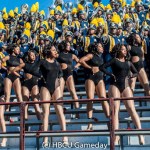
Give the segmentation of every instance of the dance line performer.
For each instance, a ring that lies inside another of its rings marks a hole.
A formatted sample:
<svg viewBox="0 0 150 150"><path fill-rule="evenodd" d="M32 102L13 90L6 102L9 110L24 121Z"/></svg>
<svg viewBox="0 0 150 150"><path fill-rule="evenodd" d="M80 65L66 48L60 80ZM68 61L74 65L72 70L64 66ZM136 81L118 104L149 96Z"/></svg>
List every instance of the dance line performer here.
<svg viewBox="0 0 150 150"><path fill-rule="evenodd" d="M126 45L120 44L116 44L118 45L115 45L112 51L113 55L114 58L113 58L108 62L102 65L101 70L105 72L107 75L111 76L111 82L108 93L109 97L117 98L124 97L133 97L133 94L131 89L129 85L129 79L138 76L137 71L134 66L130 61L129 62L127 57L128 57ZM141 129L141 124L140 119L137 112L136 111L134 103L134 100L124 100L123 102L135 125L137 129ZM115 129L119 129L119 117L120 101L116 101L114 102L115 104L115 117L114 115L115 120L114 127ZM139 142L141 145L145 144L143 135L139 135ZM115 138L115 142L117 145L120 139L119 136L116 136ZM112 72L108 72L106 68L108 67L111 66L112 70ZM131 73L132 71L132 75Z"/></svg>
<svg viewBox="0 0 150 150"><path fill-rule="evenodd" d="M21 85L20 80L18 76L13 74L12 72L14 68L22 63L23 63L22 59L18 58L17 56L19 55L20 51L20 47L18 45L14 44L9 44L11 45L8 45L7 51L10 55L7 56L2 59L3 64L5 61L7 65L7 75L4 81L4 87L5 101L8 102L10 101L10 97L11 91L12 86L13 86L16 96L19 102L22 102ZM7 111L9 111L9 107L7 105L6 110Z"/></svg>
<svg viewBox="0 0 150 150"><path fill-rule="evenodd" d="M79 60L76 55L70 53L71 47L70 43L68 42L63 41L58 47L58 48L60 52L58 59L57 59L60 64L63 74L63 80L61 80L61 86L62 92L63 94L65 83L71 95L74 100L78 100L78 97L76 93L75 85L73 77L73 60L77 62L77 64ZM79 102L75 102L75 108L79 108ZM77 68L80 66L80 65L79 64L74 67ZM76 114L76 118L80 117L78 116L80 115Z"/></svg>
<svg viewBox="0 0 150 150"><path fill-rule="evenodd" d="M60 65L59 64L56 60L57 56L58 58L58 53L56 50L55 46L52 44L44 48L43 55L45 59L41 60L39 65L42 76L43 76L41 84L40 95L40 99L43 101L57 101L62 100L62 93L60 87L60 81L59 79L61 74L62 74ZM66 124L65 117L63 111L63 105L60 103L54 103L54 105L56 112L62 130L65 131L66 129ZM49 118L50 108L50 104L48 103L46 103L42 105L43 107L43 127L44 131L46 131L48 130ZM67 145L68 143L68 137L64 136L63 139L63 143ZM47 144L48 144L48 137L45 137L44 139L44 143Z"/></svg>
<svg viewBox="0 0 150 150"><path fill-rule="evenodd" d="M23 100L25 101L29 101L30 94L33 101L38 101L39 97L38 79L40 77L39 66L39 61L36 61L36 52L33 50L29 50L28 53L26 62L23 63L16 67L13 71L14 74L20 77L20 74L18 72L22 70L23 68L24 72L24 77L22 85L22 92ZM34 105L36 113L38 119L41 120L41 111L38 103ZM28 105L26 105L25 110L25 118L27 121L28 117Z"/></svg>
<svg viewBox="0 0 150 150"><path fill-rule="evenodd" d="M103 61L102 54L104 50L102 44L100 43L91 44L89 47L89 54L81 58L79 62L80 62L82 66L86 68L86 80L85 85L87 97L89 99L94 99L95 90L99 98L106 98L106 92L105 85L103 79L103 73L99 68L103 63ZM92 118L93 116L93 104L92 102L88 102L87 107L87 112L88 118ZM106 117L109 117L109 106L107 101L103 101L102 104L103 109L105 113ZM89 124L87 129L90 130L92 129L92 124Z"/></svg>
<svg viewBox="0 0 150 150"><path fill-rule="evenodd" d="M137 76L139 81L143 87L146 93L146 95L150 95L149 83L147 75L144 68L144 52L142 46L142 42L141 38L138 34L134 33L132 33L127 40L129 45L130 54L131 56L131 60L133 64L138 72L138 76ZM131 80L131 88L134 92L136 80L137 79L136 77Z"/></svg>
<svg viewBox="0 0 150 150"><path fill-rule="evenodd" d="M0 126L3 133L7 132L6 131L6 125L4 115L5 109L5 105L0 105L0 113L1 111L0 116ZM2 62L0 59L0 102L5 102L4 95L4 80L1 73L2 66ZM7 139L8 138L3 137L1 143L0 142L0 147L6 147Z"/></svg>

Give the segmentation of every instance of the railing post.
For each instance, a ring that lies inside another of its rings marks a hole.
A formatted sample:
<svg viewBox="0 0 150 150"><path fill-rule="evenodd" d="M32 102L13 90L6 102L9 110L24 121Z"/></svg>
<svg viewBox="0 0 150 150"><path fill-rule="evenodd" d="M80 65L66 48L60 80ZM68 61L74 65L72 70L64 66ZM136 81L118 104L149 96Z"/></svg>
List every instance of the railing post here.
<svg viewBox="0 0 150 150"><path fill-rule="evenodd" d="M36 140L37 150L41 149L40 148L39 141L40 136L39 138L40 133L36 133Z"/></svg>
<svg viewBox="0 0 150 150"><path fill-rule="evenodd" d="M25 113L25 105L27 105L23 102L21 102L20 107L20 150L25 150L25 121L24 117Z"/></svg>
<svg viewBox="0 0 150 150"><path fill-rule="evenodd" d="M109 99L110 111L110 150L115 150L115 147L114 142L115 136L114 123L114 99L112 98Z"/></svg>

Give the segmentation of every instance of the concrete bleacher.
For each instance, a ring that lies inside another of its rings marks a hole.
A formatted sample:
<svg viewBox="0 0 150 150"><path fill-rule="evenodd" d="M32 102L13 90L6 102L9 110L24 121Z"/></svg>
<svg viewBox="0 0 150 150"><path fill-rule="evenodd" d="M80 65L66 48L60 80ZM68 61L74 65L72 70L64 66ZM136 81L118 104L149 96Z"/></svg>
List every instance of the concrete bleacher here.
<svg viewBox="0 0 150 150"><path fill-rule="evenodd" d="M79 109L72 109L72 105L68 104L64 104L64 110L66 118L67 126L67 130L70 131L75 130L82 131L86 130L87 126L89 122L93 123L93 129L96 133L86 131L82 133L78 132L70 135L69 138L69 142L70 144L78 142L81 144L87 143L96 144L99 142L102 146L98 149L104 149L103 145L105 144L107 145L106 149L110 149L110 133L107 126L109 119L105 117L102 109L101 104L96 102L93 106L93 117L97 119L87 119L86 110L86 105L84 102ZM36 133L31 134L30 131L36 131L39 129L39 125L43 122L37 120L35 115L35 111L33 106L29 106L29 120L24 122L28 125L29 130L25 138L25 150L34 150L38 149L42 150L47 149L54 150L61 149L54 147L48 147L46 148L42 147L42 141L44 135L40 134L39 141L36 137ZM18 106L12 106L10 112L5 112L5 116L11 116L12 122L6 121L7 128L7 132L17 132L10 138L8 138L7 147L5 148L0 148L0 149L7 150L5 149L17 150L19 149L20 123L19 118L20 120L20 112ZM117 150L123 149L126 150L136 149L141 150L150 150L150 135L145 135L145 142L146 142L144 146L139 145L137 135L128 135L124 134L120 134L121 139L121 143L114 148ZM135 102L136 109L140 117L142 124L142 128L150 128L150 114L149 109L150 111L150 106L149 102L145 103L146 102L138 103L140 102ZM124 106L121 102L120 113L120 129L126 129L128 128L135 129L131 119ZM50 111L50 130L59 131L60 127L53 106L51 106ZM77 85L76 87L84 90L81 91L77 91L78 96L81 98L86 98L86 93L83 85ZM52 143L56 142L61 141L61 137L57 137L52 133L53 137L49 137L49 141ZM144 90L136 88L135 92L135 96L144 96ZM69 92L64 92L64 99L71 99ZM78 111L80 114L80 119L75 119L74 115ZM73 145L71 149L72 150L77 149ZM87 147L83 149L91 150L94 148L87 148ZM16 100L14 95L11 100ZM70 148L60 148L62 149L69 150ZM106 131L102 133L98 131ZM0 134L1 137L5 135ZM139 84L136 85L139 86Z"/></svg>

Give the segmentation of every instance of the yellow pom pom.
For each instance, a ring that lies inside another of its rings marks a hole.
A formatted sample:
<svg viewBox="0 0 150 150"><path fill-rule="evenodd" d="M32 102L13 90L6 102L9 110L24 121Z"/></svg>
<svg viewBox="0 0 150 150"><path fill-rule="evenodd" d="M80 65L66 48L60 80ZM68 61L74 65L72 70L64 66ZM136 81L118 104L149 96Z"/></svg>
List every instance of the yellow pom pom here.
<svg viewBox="0 0 150 150"><path fill-rule="evenodd" d="M25 28L29 30L31 29L31 26L29 22L28 21L25 25Z"/></svg>
<svg viewBox="0 0 150 150"><path fill-rule="evenodd" d="M14 12L18 14L18 8L17 6L14 10Z"/></svg>
<svg viewBox="0 0 150 150"><path fill-rule="evenodd" d="M5 6L2 11L3 13L7 13L6 8Z"/></svg>
<svg viewBox="0 0 150 150"><path fill-rule="evenodd" d="M110 4L108 4L105 8L105 10L112 10L112 8Z"/></svg>
<svg viewBox="0 0 150 150"><path fill-rule="evenodd" d="M13 18L14 16L14 11L12 10L9 11L9 16Z"/></svg>
<svg viewBox="0 0 150 150"><path fill-rule="evenodd" d="M117 24L121 23L121 20L119 15L115 14L115 16L114 14L111 20L113 22Z"/></svg>
<svg viewBox="0 0 150 150"><path fill-rule="evenodd" d="M62 26L68 26L68 20L66 19L64 19Z"/></svg>
<svg viewBox="0 0 150 150"><path fill-rule="evenodd" d="M5 29L5 27L3 23L1 21L0 23L0 29Z"/></svg>
<svg viewBox="0 0 150 150"><path fill-rule="evenodd" d="M84 9L84 7L80 4L78 4L78 11L83 11Z"/></svg>
<svg viewBox="0 0 150 150"><path fill-rule="evenodd" d="M34 13L37 11L35 4L33 4L30 11Z"/></svg>
<svg viewBox="0 0 150 150"><path fill-rule="evenodd" d="M113 12L113 15L117 15L117 13L115 12Z"/></svg>
<svg viewBox="0 0 150 150"><path fill-rule="evenodd" d="M29 38L31 34L30 31L31 30L25 29L23 33L23 34L28 36Z"/></svg>
<svg viewBox="0 0 150 150"><path fill-rule="evenodd" d="M97 3L96 1L93 6L95 7L93 8L97 8L99 5L98 1Z"/></svg>
<svg viewBox="0 0 150 150"><path fill-rule="evenodd" d="M56 10L60 10L58 11L62 12L62 8L58 5L56 8Z"/></svg>
<svg viewBox="0 0 150 150"><path fill-rule="evenodd" d="M53 30L49 30L47 33L48 36L52 37L52 39L54 39L54 35L55 35Z"/></svg>
<svg viewBox="0 0 150 150"><path fill-rule="evenodd" d="M98 27L98 23L96 18L95 18L90 22L90 24L94 24L97 28Z"/></svg>
<svg viewBox="0 0 150 150"><path fill-rule="evenodd" d="M39 34L41 35L45 35L47 34L43 31Z"/></svg>
<svg viewBox="0 0 150 150"><path fill-rule="evenodd" d="M133 8L135 7L135 1L131 1L133 2L129 5Z"/></svg>
<svg viewBox="0 0 150 150"><path fill-rule="evenodd" d="M101 3L99 6L104 10L105 8L105 6Z"/></svg>
<svg viewBox="0 0 150 150"><path fill-rule="evenodd" d="M131 17L127 14L124 15L124 20L128 19L129 18Z"/></svg>
<svg viewBox="0 0 150 150"><path fill-rule="evenodd" d="M118 23L121 23L122 22L120 16L117 14L116 16Z"/></svg>
<svg viewBox="0 0 150 150"><path fill-rule="evenodd" d="M126 5L126 1L123 1L122 4L123 9Z"/></svg>
<svg viewBox="0 0 150 150"><path fill-rule="evenodd" d="M118 3L119 1L122 5L123 0L118 0Z"/></svg>
<svg viewBox="0 0 150 150"><path fill-rule="evenodd" d="M147 22L145 21L143 21L142 26L148 26Z"/></svg>
<svg viewBox="0 0 150 150"><path fill-rule="evenodd" d="M3 14L2 18L3 16L3 19L7 20L8 18L8 14L6 13L4 14Z"/></svg>
<svg viewBox="0 0 150 150"><path fill-rule="evenodd" d="M114 23L116 22L116 18L114 17L112 17L111 22L115 22Z"/></svg>
<svg viewBox="0 0 150 150"><path fill-rule="evenodd" d="M147 12L146 19L146 20L150 20L150 14L148 13Z"/></svg>
<svg viewBox="0 0 150 150"><path fill-rule="evenodd" d="M54 9L50 10L50 15L52 15L53 17L54 13L54 10L52 10Z"/></svg>
<svg viewBox="0 0 150 150"><path fill-rule="evenodd" d="M45 24L47 29L48 29L48 22L47 21L43 21L42 24Z"/></svg>
<svg viewBox="0 0 150 150"><path fill-rule="evenodd" d="M141 2L141 0L135 0L135 2Z"/></svg>
<svg viewBox="0 0 150 150"><path fill-rule="evenodd" d="M44 10L41 10L40 13L40 15L44 15L45 17L45 13Z"/></svg>
<svg viewBox="0 0 150 150"><path fill-rule="evenodd" d="M18 17L21 17L21 14L18 14Z"/></svg>
<svg viewBox="0 0 150 150"><path fill-rule="evenodd" d="M37 2L35 3L36 11L40 10L39 9L39 2Z"/></svg>
<svg viewBox="0 0 150 150"><path fill-rule="evenodd" d="M77 9L75 8L72 9L72 14L77 14Z"/></svg>
<svg viewBox="0 0 150 150"><path fill-rule="evenodd" d="M97 18L97 20L98 24L102 24L104 27L105 23L103 18Z"/></svg>

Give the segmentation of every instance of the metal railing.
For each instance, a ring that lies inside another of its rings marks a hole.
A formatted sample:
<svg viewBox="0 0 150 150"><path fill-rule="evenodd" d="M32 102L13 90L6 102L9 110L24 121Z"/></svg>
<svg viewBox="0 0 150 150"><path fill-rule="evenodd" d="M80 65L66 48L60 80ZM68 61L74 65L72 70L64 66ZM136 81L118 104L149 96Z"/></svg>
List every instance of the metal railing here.
<svg viewBox="0 0 150 150"><path fill-rule="evenodd" d="M104 136L105 135L110 135L110 150L114 150L115 148L114 141L115 135L121 135L121 134L125 135L129 135L131 134L135 135L142 134L146 134L144 135L150 134L150 129L145 129L127 130L115 130L114 127L114 101L119 100L125 100L146 101L150 101L150 96L146 96L142 97L138 97L120 98L106 98L88 99L79 99L78 102L82 103L86 103L91 101L94 102L109 101L110 111L110 126L109 130L105 130L105 133L104 130L95 130L89 131L85 130L81 131L74 130L64 131L35 131L25 132L25 121L24 117L25 111L25 107L27 104L30 105L38 104L51 103L73 103L78 101L71 100L67 100L51 101L46 101L28 102L12 102L8 103L0 102L0 105L19 105L20 109L20 133L16 133L16 135L14 132L8 133L0 133L0 136L3 137L7 136L8 137L16 136L20 137L20 150L25 150L25 136L31 137L35 136L38 138L44 136L49 136L47 135L54 136L83 136L96 135L96 136L100 135Z"/></svg>

